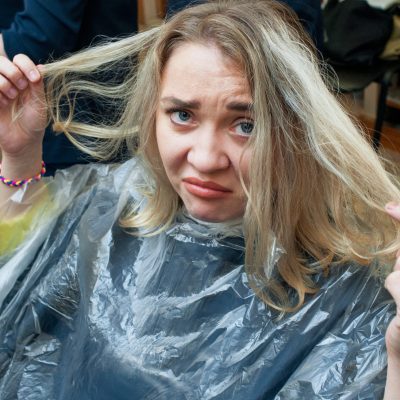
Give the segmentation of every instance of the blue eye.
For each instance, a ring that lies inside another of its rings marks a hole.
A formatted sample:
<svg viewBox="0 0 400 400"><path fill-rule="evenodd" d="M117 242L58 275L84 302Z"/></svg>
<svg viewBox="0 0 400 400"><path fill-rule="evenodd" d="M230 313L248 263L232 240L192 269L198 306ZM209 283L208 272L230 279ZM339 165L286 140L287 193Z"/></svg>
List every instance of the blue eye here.
<svg viewBox="0 0 400 400"><path fill-rule="evenodd" d="M252 122L248 121L245 121L241 122L235 126L235 133L242 136L250 136L254 128L254 124Z"/></svg>
<svg viewBox="0 0 400 400"><path fill-rule="evenodd" d="M190 121L191 117L190 113L185 111L179 110L177 111L173 111L171 114L171 119L174 123L181 124L186 123Z"/></svg>

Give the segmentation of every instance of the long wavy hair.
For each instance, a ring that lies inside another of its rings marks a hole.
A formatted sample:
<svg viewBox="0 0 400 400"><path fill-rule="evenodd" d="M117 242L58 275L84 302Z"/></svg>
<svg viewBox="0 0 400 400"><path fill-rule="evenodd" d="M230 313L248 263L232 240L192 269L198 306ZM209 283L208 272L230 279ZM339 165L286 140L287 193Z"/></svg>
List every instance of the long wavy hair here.
<svg viewBox="0 0 400 400"><path fill-rule="evenodd" d="M241 68L250 85L254 106L255 128L249 143L252 153L248 184L245 188L248 199L243 222L246 246L245 264L252 288L266 303L281 311L294 311L303 304L306 294L317 291L312 275L349 261L366 264L393 254L399 242L396 226L385 213L384 206L390 200L400 201L400 194L395 181L385 169L363 133L353 122L327 87L319 60L313 47L292 11L273 0L253 1L232 0L211 2L186 9L158 27L131 37L92 48L46 66L45 73L48 103L55 130L63 132L79 147L93 156L101 158L114 155L124 146L142 160L152 182L143 190L147 199L146 206L123 217L120 223L127 228L138 228L147 234L157 234L169 226L182 203L166 177L158 151L155 132L155 118L164 66L175 49L185 43L212 44ZM104 104L113 104L113 118L78 122L75 100L83 93L95 95ZM92 77L118 69L123 79L98 82ZM271 246L276 241L284 250L277 264L271 260Z"/></svg>

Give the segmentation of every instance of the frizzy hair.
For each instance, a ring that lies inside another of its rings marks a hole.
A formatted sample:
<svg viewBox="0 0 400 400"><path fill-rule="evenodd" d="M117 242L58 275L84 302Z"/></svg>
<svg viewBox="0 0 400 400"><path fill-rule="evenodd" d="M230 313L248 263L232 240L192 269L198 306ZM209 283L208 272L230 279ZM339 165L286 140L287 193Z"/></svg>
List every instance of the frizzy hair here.
<svg viewBox="0 0 400 400"><path fill-rule="evenodd" d="M245 188L248 199L244 217L244 228L246 247L245 263L250 282L257 294L268 304L281 311L292 311L303 305L306 294L316 292L313 275L343 262L352 261L366 264L393 254L399 241L395 225L385 213L384 206L388 201L400 201L400 193L393 178L385 170L378 156L326 86L315 51L292 12L273 0L253 1L232 0L211 2L183 10L159 27L137 35L89 49L45 67L47 97L55 129L64 132L80 149L100 158L115 154L123 143L143 162L154 183L144 190L148 205L141 211L136 210L123 218L120 223L126 228L140 228L148 234L157 234L169 226L181 204L180 200L168 181L159 156L155 134L155 118L163 69L174 49L185 43L198 43L217 46L224 55L232 60L242 69L250 84L254 106L255 129L249 143L252 153L248 184ZM74 120L74 98L82 92L95 94L104 101L118 104L118 118L101 124L91 121L85 124ZM96 83L89 79L90 74L110 71L114 68L123 69L123 82ZM275 239L284 250L277 265L270 267L270 248ZM97 138L95 143L82 141L84 137ZM388 228L382 229L383 221Z"/></svg>

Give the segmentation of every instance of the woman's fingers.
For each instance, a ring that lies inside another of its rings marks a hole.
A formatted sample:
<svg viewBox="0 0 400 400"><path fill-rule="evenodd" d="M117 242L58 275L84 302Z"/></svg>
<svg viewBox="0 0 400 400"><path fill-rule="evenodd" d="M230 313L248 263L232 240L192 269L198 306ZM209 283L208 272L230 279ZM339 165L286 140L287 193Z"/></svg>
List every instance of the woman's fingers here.
<svg viewBox="0 0 400 400"><path fill-rule="evenodd" d="M14 86L20 90L24 90L28 85L28 80L24 77L22 72L14 63L7 59L8 58L2 57L0 65L0 73L6 77Z"/></svg>
<svg viewBox="0 0 400 400"><path fill-rule="evenodd" d="M8 60L6 57L0 57L0 103L4 105L8 105L9 101L14 99L29 86L29 83L34 84L41 81L41 76L38 69L29 57L20 54L15 56L13 61Z"/></svg>
<svg viewBox="0 0 400 400"><path fill-rule="evenodd" d="M400 303L400 271L399 269L395 269L394 271L387 276L385 284L386 287L393 297L398 305L399 307Z"/></svg>
<svg viewBox="0 0 400 400"><path fill-rule="evenodd" d="M30 93L31 97L34 101L38 100L42 102L44 99L44 91L43 80L40 71L41 65L35 65L30 58L23 54L19 54L14 57L13 62L19 69L23 73L24 77L29 80ZM46 113L43 114L46 115Z"/></svg>
<svg viewBox="0 0 400 400"><path fill-rule="evenodd" d="M385 282L385 286L386 288L393 298L396 304L397 308L397 316L399 319L400 315L400 272L399 270L395 270L388 275ZM398 331L398 338L400 344L400 331ZM398 328L400 329L400 325Z"/></svg>
<svg viewBox="0 0 400 400"><path fill-rule="evenodd" d="M400 249L396 255L396 260L392 272L388 275L385 281L385 286L393 298L396 304L396 315L392 320L388 327L386 334L386 343L388 354L393 359L400 360ZM385 209L389 215L398 221L400 221L400 204L393 202L386 204Z"/></svg>
<svg viewBox="0 0 400 400"><path fill-rule="evenodd" d="M394 265L393 270L387 277L385 283L386 288L390 293L394 299L397 305L398 313L400 309L400 249L396 255L396 260ZM391 202L386 204L385 208L388 214L400 222L400 204L395 202Z"/></svg>
<svg viewBox="0 0 400 400"><path fill-rule="evenodd" d="M23 54L19 54L14 57L13 62L18 69L23 73L24 77L24 78L28 79L30 83L36 83L40 81L41 80L41 76L38 68L33 62L30 58Z"/></svg>
<svg viewBox="0 0 400 400"><path fill-rule="evenodd" d="M385 205L385 208L388 214L397 220L399 220L400 222L400 204L394 202L390 202Z"/></svg>
<svg viewBox="0 0 400 400"><path fill-rule="evenodd" d="M386 333L386 341L388 353L392 356L394 356L398 359L400 359L400 270L395 268L395 270L387 276L385 283L386 288L393 298L395 302L396 306L396 315L389 325L388 329Z"/></svg>
<svg viewBox="0 0 400 400"><path fill-rule="evenodd" d="M15 71L17 69L11 62L7 61L5 62L1 62L0 67L0 91L1 95L8 99L12 100L16 98L19 92L13 83L12 79L16 75ZM19 73L21 76L23 75Z"/></svg>
<svg viewBox="0 0 400 400"><path fill-rule="evenodd" d="M15 65L9 60L5 57L0 57L0 93L7 98L12 100L17 97L19 90L25 89L28 85L28 81L23 75L22 71Z"/></svg>
<svg viewBox="0 0 400 400"><path fill-rule="evenodd" d="M397 220L400 221L400 204L395 202L390 202L385 205L386 212L392 217ZM400 249L399 249L396 254L396 257L399 258L400 256Z"/></svg>
<svg viewBox="0 0 400 400"><path fill-rule="evenodd" d="M0 106L8 107L6 106L8 106L10 102L8 98L2 94L0 92Z"/></svg>

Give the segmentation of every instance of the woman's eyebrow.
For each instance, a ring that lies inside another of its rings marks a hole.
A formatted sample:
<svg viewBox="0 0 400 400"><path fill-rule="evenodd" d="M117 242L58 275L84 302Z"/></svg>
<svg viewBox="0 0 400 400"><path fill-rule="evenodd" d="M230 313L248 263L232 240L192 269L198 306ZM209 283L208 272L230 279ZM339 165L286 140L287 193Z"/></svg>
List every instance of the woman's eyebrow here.
<svg viewBox="0 0 400 400"><path fill-rule="evenodd" d="M200 102L196 100L188 101L182 100L172 96L170 96L161 98L160 103L169 103L177 107L189 109L200 109ZM235 111L244 112L252 112L254 107L252 103L234 101L227 104L227 109Z"/></svg>
<svg viewBox="0 0 400 400"><path fill-rule="evenodd" d="M253 112L254 107L252 103L242 102L229 102L231 103L227 104L227 108L230 110L242 112Z"/></svg>
<svg viewBox="0 0 400 400"><path fill-rule="evenodd" d="M161 98L160 102L163 103L169 103L180 108L191 109L199 109L200 107L200 102L195 100L191 101L185 101L172 96L167 97Z"/></svg>

